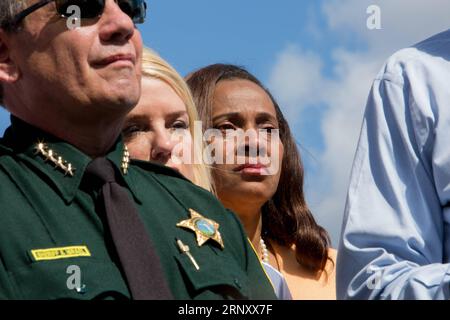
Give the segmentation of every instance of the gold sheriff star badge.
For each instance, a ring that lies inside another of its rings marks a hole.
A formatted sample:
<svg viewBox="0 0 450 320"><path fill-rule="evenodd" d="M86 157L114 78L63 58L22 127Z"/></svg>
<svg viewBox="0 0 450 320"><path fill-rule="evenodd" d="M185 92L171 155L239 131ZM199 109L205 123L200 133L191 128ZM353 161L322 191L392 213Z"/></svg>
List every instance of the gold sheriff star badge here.
<svg viewBox="0 0 450 320"><path fill-rule="evenodd" d="M218 232L219 224L212 220L204 217L193 209L189 209L191 215L191 219L183 220L176 225L183 228L189 229L195 232L197 240L198 246L202 246L204 243L210 239L218 243L223 250L224 246L223 241L219 230Z"/></svg>

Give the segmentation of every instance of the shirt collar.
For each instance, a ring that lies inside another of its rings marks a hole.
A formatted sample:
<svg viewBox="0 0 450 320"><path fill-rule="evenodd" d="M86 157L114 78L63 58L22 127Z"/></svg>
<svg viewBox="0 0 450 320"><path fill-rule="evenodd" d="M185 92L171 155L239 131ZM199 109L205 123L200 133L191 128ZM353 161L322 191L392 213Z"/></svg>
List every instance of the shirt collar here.
<svg viewBox="0 0 450 320"><path fill-rule="evenodd" d="M68 205L73 200L78 190L86 168L92 158L82 152L72 145L41 130L21 120L14 116L11 116L11 125L6 131L1 143L9 149L22 160L47 176ZM105 157L111 160L123 177L126 185L136 199L139 200L131 187L133 185L132 180L129 174L124 175L122 169L122 164L125 146L120 136ZM39 142L46 152L44 153L40 150L38 146ZM72 168L72 174L67 170L69 163ZM49 157L50 149L52 157L54 160Z"/></svg>

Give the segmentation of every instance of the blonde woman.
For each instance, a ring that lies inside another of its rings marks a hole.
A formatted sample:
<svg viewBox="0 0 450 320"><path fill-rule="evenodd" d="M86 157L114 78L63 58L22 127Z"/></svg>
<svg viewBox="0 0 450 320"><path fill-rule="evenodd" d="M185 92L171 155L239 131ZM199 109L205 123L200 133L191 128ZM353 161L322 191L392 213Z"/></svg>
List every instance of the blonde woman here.
<svg viewBox="0 0 450 320"><path fill-rule="evenodd" d="M178 171L194 183L212 192L208 168L201 164L202 154L202 133L200 128L199 133L194 132L194 124L199 118L189 89L184 80L173 67L152 50L145 48L143 52L142 73L142 91L140 100L136 107L128 114L122 132L131 157L135 159L158 162Z"/></svg>

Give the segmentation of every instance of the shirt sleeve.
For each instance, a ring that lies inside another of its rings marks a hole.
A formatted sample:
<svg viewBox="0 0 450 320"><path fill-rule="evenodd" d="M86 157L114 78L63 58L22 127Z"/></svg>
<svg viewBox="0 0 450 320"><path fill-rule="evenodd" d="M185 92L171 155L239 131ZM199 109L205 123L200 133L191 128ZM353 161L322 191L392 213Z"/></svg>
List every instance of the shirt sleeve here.
<svg viewBox="0 0 450 320"><path fill-rule="evenodd" d="M373 84L367 103L362 129L353 165L337 262L337 299L449 299L450 265L444 262L445 230L449 225L443 217L450 213L442 206L436 191L432 169L434 121L432 108L425 110L414 101L413 84L385 74Z"/></svg>

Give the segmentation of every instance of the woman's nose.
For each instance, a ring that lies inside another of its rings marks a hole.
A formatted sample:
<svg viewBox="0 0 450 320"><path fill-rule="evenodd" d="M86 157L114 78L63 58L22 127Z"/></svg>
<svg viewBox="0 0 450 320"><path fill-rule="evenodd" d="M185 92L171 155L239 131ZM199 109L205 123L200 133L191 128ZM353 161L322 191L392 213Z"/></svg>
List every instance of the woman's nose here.
<svg viewBox="0 0 450 320"><path fill-rule="evenodd" d="M167 163L171 157L173 148L175 144L172 138L171 133L166 130L160 130L155 133L154 138L152 142L151 149L152 147L151 154L151 160L164 163Z"/></svg>

